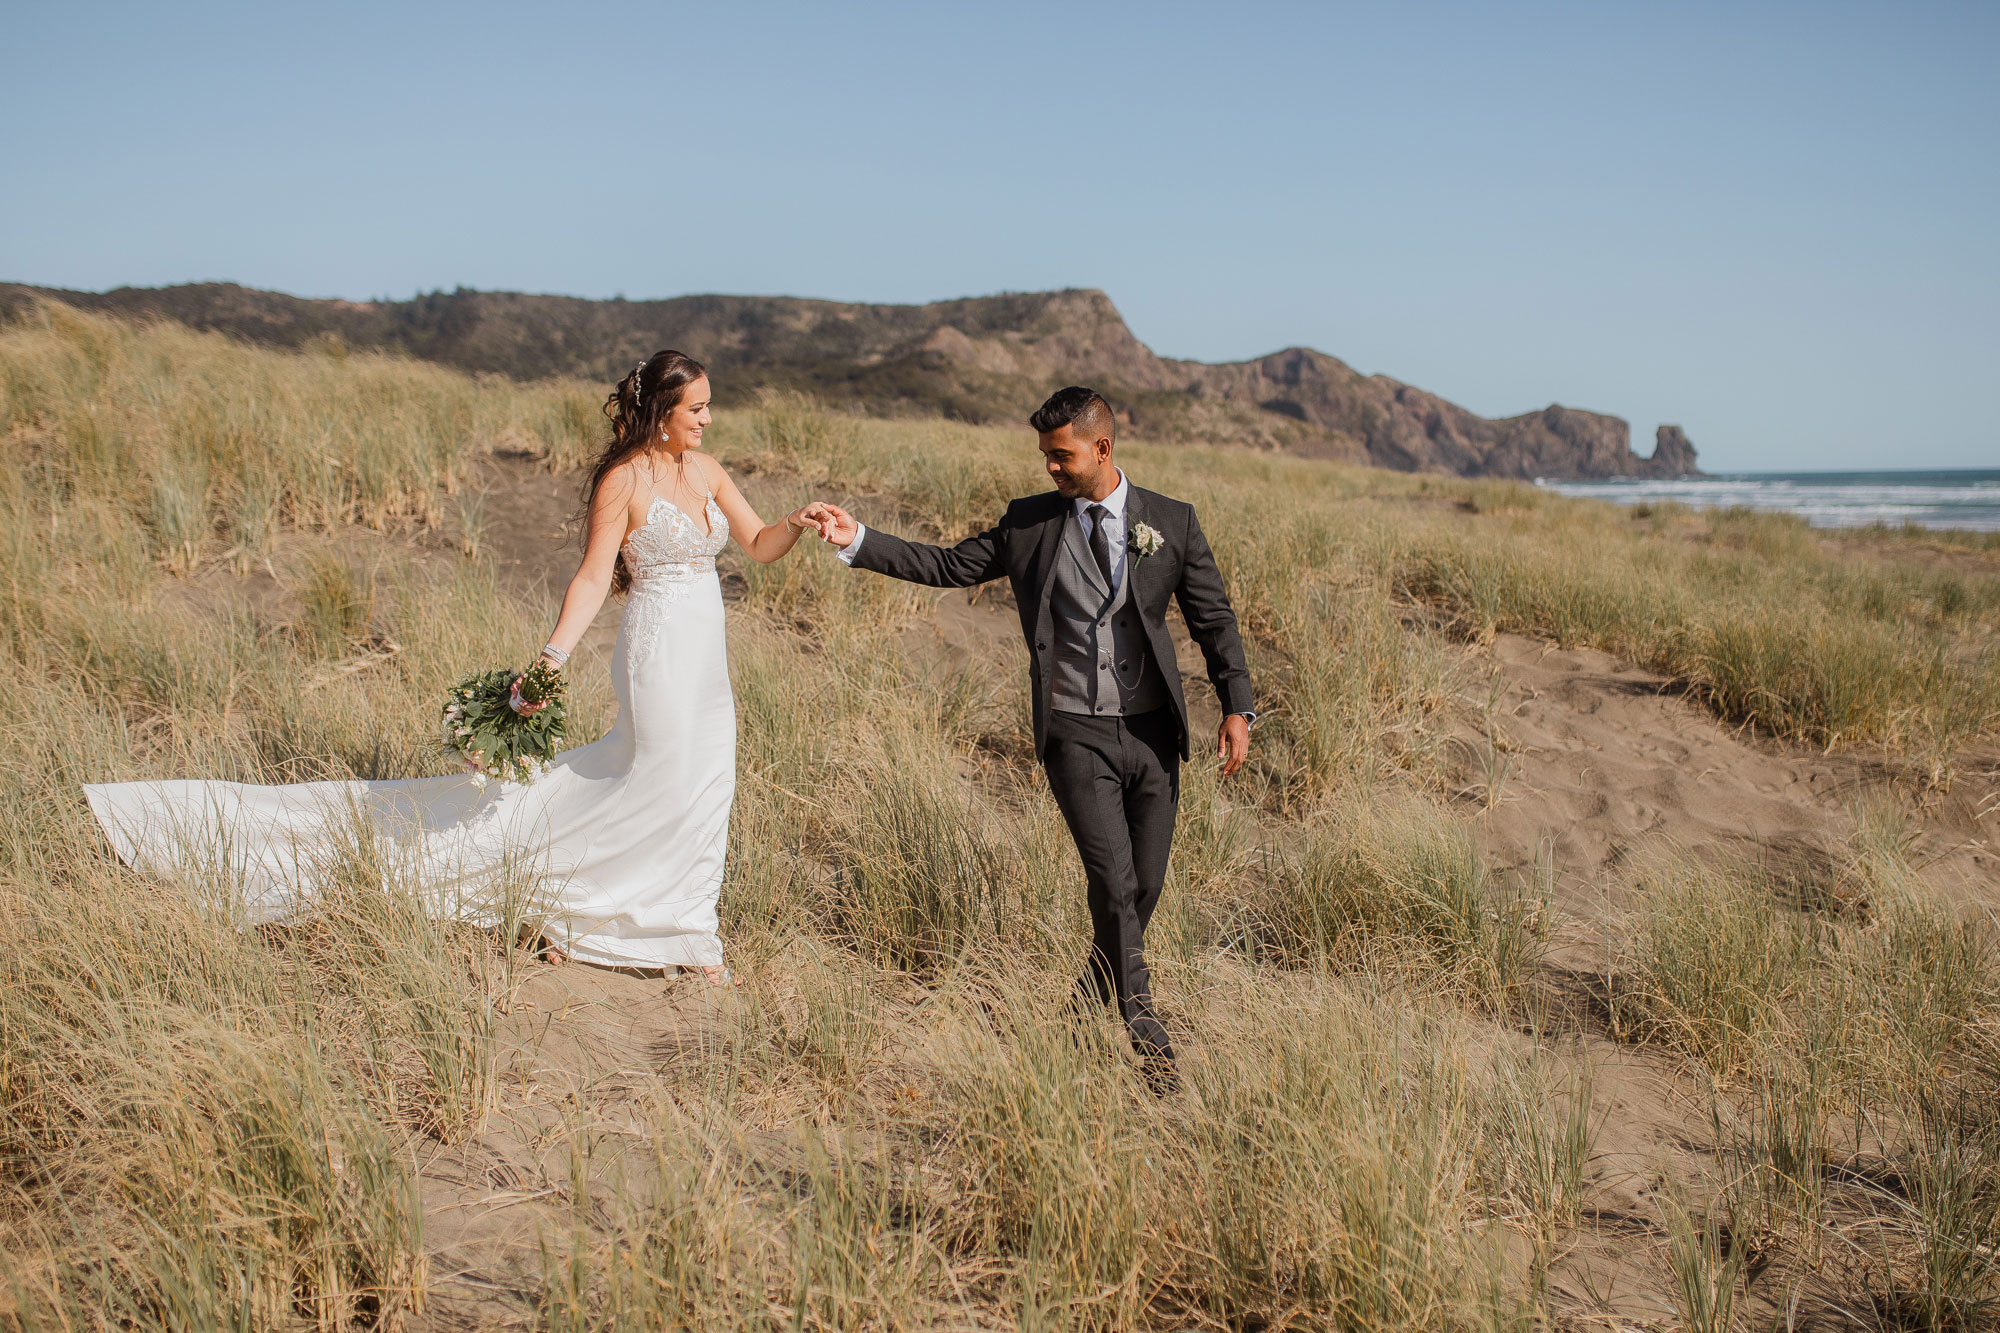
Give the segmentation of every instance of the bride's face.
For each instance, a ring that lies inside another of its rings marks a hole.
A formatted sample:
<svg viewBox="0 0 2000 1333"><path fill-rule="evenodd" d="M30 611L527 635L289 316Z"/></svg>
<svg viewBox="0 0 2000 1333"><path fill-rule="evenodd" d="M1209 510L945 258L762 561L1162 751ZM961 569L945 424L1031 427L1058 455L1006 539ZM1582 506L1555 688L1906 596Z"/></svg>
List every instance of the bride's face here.
<svg viewBox="0 0 2000 1333"><path fill-rule="evenodd" d="M679 401L669 414L662 428L663 442L671 452L678 453L687 449L700 449L704 428L711 422L710 405L711 390L708 377L702 376L688 383Z"/></svg>

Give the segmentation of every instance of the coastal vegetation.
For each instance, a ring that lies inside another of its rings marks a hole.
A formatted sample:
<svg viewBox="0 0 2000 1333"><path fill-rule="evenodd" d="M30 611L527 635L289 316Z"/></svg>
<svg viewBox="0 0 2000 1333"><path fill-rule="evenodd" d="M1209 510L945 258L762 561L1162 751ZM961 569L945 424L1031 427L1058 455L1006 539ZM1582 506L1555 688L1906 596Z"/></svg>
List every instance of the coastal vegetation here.
<svg viewBox="0 0 2000 1333"><path fill-rule="evenodd" d="M198 775L268 782L446 772L432 739L436 700L464 672L532 654L553 606L496 555L520 540L485 507L496 477L578 479L600 429L593 386L494 380L328 345L287 353L45 305L0 328L0 644L7 667L0 878L0 1326L25 1329L238 1327L1519 1329L1598 1326L1971 1328L2000 1311L2000 963L1990 880L1942 884L1919 847L1924 819L1990 776L2000 719L2000 569L1982 549L1819 534L1786 519L1570 502L1532 488L1189 445L1119 446L1135 477L1197 504L1243 622L1265 712L1244 774L1188 766L1170 885L1149 937L1162 1009L1185 1043L1186 1094L1155 1101L1109 1026L1078 1033L1061 1015L1084 931L1079 869L1032 761L1024 678L992 604L858 575L813 548L767 567L726 558L740 772L723 927L744 986L728 995L544 963L531 954L538 867L525 860L479 929L356 835L324 868L316 910L284 924L247 925L218 855L156 880L119 865L80 798L83 782ZM1749 746L1873 775L1805 857L1647 837L1590 868L1493 853L1489 817L1530 807L1489 677L1506 636L1613 655ZM789 391L732 402L725 384L710 442L766 512L815 494L847 503L867 522L950 541L1045 484L1021 430L841 413ZM568 709L582 741L610 721L603 654L578 652Z"/></svg>

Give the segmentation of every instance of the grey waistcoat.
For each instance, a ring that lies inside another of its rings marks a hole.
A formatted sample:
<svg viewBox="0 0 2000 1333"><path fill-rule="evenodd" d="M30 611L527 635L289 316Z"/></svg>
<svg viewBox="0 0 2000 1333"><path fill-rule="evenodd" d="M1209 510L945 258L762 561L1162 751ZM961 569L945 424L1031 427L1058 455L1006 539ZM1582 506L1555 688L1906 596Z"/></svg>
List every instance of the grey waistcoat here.
<svg viewBox="0 0 2000 1333"><path fill-rule="evenodd" d="M1103 716L1135 715L1166 706L1171 701L1166 682L1150 650L1138 611L1129 602L1138 558L1128 551L1118 592L1110 593L1075 516L1063 519L1062 550L1058 552L1051 584L1050 609L1054 644L1051 705L1057 711Z"/></svg>

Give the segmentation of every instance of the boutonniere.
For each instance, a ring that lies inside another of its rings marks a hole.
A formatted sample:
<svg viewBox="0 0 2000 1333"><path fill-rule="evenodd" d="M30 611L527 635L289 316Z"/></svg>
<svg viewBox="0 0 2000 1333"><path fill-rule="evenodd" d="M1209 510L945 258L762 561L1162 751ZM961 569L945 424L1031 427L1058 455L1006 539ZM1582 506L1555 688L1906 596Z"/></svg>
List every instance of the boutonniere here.
<svg viewBox="0 0 2000 1333"><path fill-rule="evenodd" d="M1133 525L1128 532L1128 547L1139 558L1147 557L1157 552L1164 545L1164 537L1157 529L1146 523L1142 522Z"/></svg>

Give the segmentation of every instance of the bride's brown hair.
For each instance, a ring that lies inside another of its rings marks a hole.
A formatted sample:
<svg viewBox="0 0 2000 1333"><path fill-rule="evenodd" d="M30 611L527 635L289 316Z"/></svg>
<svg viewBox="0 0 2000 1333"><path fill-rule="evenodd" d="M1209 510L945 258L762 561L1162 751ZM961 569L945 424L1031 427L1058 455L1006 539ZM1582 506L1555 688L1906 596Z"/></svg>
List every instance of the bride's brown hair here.
<svg viewBox="0 0 2000 1333"><path fill-rule="evenodd" d="M603 412L611 420L612 436L593 466L584 490L586 513L606 475L660 437L665 422L684 397L688 385L707 374L704 365L681 352L667 348L652 355L619 381L604 403ZM610 584L612 593L624 593L631 582L621 543Z"/></svg>

